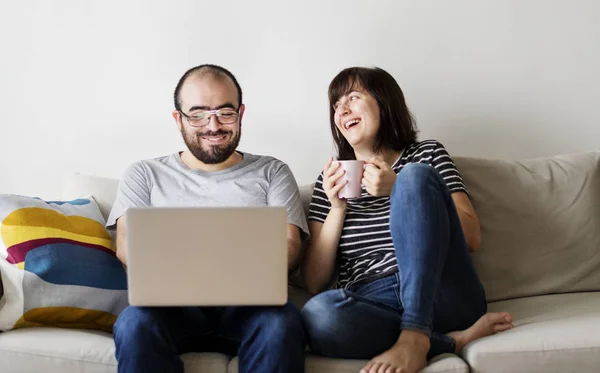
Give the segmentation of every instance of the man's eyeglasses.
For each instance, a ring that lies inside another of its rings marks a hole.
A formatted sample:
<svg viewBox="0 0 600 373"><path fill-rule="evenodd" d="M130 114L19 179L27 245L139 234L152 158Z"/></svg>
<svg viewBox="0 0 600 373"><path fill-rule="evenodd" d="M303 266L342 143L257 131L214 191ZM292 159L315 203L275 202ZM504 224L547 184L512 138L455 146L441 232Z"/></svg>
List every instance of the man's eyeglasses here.
<svg viewBox="0 0 600 373"><path fill-rule="evenodd" d="M238 111L230 108L226 108L222 109L210 110L197 111L192 114L186 114L181 111L179 111L183 117L185 117L191 127L202 127L208 125L212 116L215 115L218 122L224 125L230 124L234 124L237 120L239 116Z"/></svg>

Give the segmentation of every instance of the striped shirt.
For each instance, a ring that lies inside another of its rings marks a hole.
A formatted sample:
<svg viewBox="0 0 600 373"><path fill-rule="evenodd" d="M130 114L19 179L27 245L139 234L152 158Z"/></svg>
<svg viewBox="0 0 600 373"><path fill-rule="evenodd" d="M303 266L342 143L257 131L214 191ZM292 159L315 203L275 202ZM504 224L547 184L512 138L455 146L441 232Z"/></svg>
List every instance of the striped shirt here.
<svg viewBox="0 0 600 373"><path fill-rule="evenodd" d="M337 287L346 289L359 282L368 281L383 277L398 271L397 263L389 226L390 196L377 197L371 196L363 187L361 196L349 200L342 232L339 242L337 259L339 266L339 274ZM397 173L406 165L412 163L423 163L432 165L440 174L448 187L450 193L459 192L468 192L456 167L447 151L442 144L434 140L427 140L420 142L416 142L407 147L391 168ZM321 173L316 181L310 205L308 216L309 220L324 222L327 216L331 206L322 186L323 174Z"/></svg>

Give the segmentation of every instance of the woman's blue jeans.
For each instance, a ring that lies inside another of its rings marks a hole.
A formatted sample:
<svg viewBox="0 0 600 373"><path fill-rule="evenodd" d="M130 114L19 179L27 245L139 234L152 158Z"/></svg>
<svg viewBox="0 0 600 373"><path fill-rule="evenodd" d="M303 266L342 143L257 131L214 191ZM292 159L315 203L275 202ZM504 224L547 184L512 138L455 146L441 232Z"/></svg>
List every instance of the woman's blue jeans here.
<svg viewBox="0 0 600 373"><path fill-rule="evenodd" d="M452 331L463 330L475 323L487 310L485 294L470 257L458 215L447 186L434 167L424 164L409 164L399 172L390 199L390 229L398 264L398 272L373 281L355 284L349 290L330 290L317 295L308 301L302 311L308 335L308 342L314 352L330 357L370 359L390 348L397 341L401 330L417 330L430 336L431 347L429 358L444 352L454 352L456 348L455 340L445 334Z"/></svg>

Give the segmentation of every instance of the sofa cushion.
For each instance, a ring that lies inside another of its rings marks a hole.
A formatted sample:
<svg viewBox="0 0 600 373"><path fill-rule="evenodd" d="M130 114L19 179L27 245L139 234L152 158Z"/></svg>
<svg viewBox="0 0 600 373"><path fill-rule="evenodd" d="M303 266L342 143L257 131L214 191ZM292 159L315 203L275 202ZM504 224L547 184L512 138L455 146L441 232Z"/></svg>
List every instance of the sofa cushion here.
<svg viewBox="0 0 600 373"><path fill-rule="evenodd" d="M323 357L315 355L308 355L305 368L306 373L357 373L367 362L367 360L335 359ZM420 371L420 373L468 373L469 369L467 365L462 359L455 355L451 354L443 354L431 360L426 368ZM234 358L229 365L228 373L238 373L239 363L238 358Z"/></svg>
<svg viewBox="0 0 600 373"><path fill-rule="evenodd" d="M518 161L490 160L458 157L454 158L472 198L474 207L480 219L482 231L482 245L480 251L473 254L473 259L490 301L526 296L583 291L600 290L600 255L596 255L600 247L600 161L600 151Z"/></svg>
<svg viewBox="0 0 600 373"><path fill-rule="evenodd" d="M311 200L314 187L314 183L310 184L300 185L299 188L300 195L304 210L307 215L309 210Z"/></svg>
<svg viewBox="0 0 600 373"><path fill-rule="evenodd" d="M73 373L77 372L98 373L116 373L116 365L114 342L111 335L103 332L49 328L37 328L16 330L0 334L0 371L15 373L45 372L50 373ZM186 373L206 372L215 373L238 373L238 359L231 360L227 355L214 353L189 353L182 355ZM307 358L306 373L356 373L367 361L330 359L312 355ZM469 371L465 362L455 355L447 354L436 357L422 373L465 373Z"/></svg>
<svg viewBox="0 0 600 373"><path fill-rule="evenodd" d="M93 198L82 198L70 201L44 201L37 198L12 195L0 195L0 271L3 282L4 294L0 302L0 330L34 326L54 326L96 329L110 331L119 312L127 306L127 284L125 271L115 255L112 238L104 226L104 220Z"/></svg>
<svg viewBox="0 0 600 373"><path fill-rule="evenodd" d="M112 335L102 332L49 328L36 328L34 329L20 329L0 334L0 372L23 373L39 372L52 373L73 373L77 372L96 373L117 373L117 362L115 358L115 348ZM230 359L227 355L213 353L190 353L182 355L186 373L197 373L204 372L225 373Z"/></svg>
<svg viewBox="0 0 600 373"><path fill-rule="evenodd" d="M472 368L473 373L499 372L499 366L503 372L520 373L573 372L587 373L598 372L600 365L600 292L591 293L563 294L541 296L496 302L489 305L489 311L507 311L512 313L515 327L508 331L478 340L468 345L463 351L463 356Z"/></svg>
<svg viewBox="0 0 600 373"><path fill-rule="evenodd" d="M116 361L114 357L114 345L112 336L103 332L50 328L36 328L14 330L0 334L0 371L17 373L44 372L50 373L69 372L82 372L95 373L108 372L112 373L116 372Z"/></svg>

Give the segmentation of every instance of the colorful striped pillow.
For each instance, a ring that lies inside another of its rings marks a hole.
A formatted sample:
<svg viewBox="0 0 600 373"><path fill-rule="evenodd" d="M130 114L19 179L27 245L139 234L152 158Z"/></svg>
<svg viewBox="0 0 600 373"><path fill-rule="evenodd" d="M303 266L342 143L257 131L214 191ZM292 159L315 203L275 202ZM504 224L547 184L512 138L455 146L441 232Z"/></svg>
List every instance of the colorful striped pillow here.
<svg viewBox="0 0 600 373"><path fill-rule="evenodd" d="M110 333L118 315L128 305L126 275L124 268L116 257L112 237L104 226L105 222L97 205L91 197L68 201L44 201L38 198L10 195L0 195L0 271L3 294L0 300L0 330L5 331L18 328L36 326L50 326L102 330Z"/></svg>

